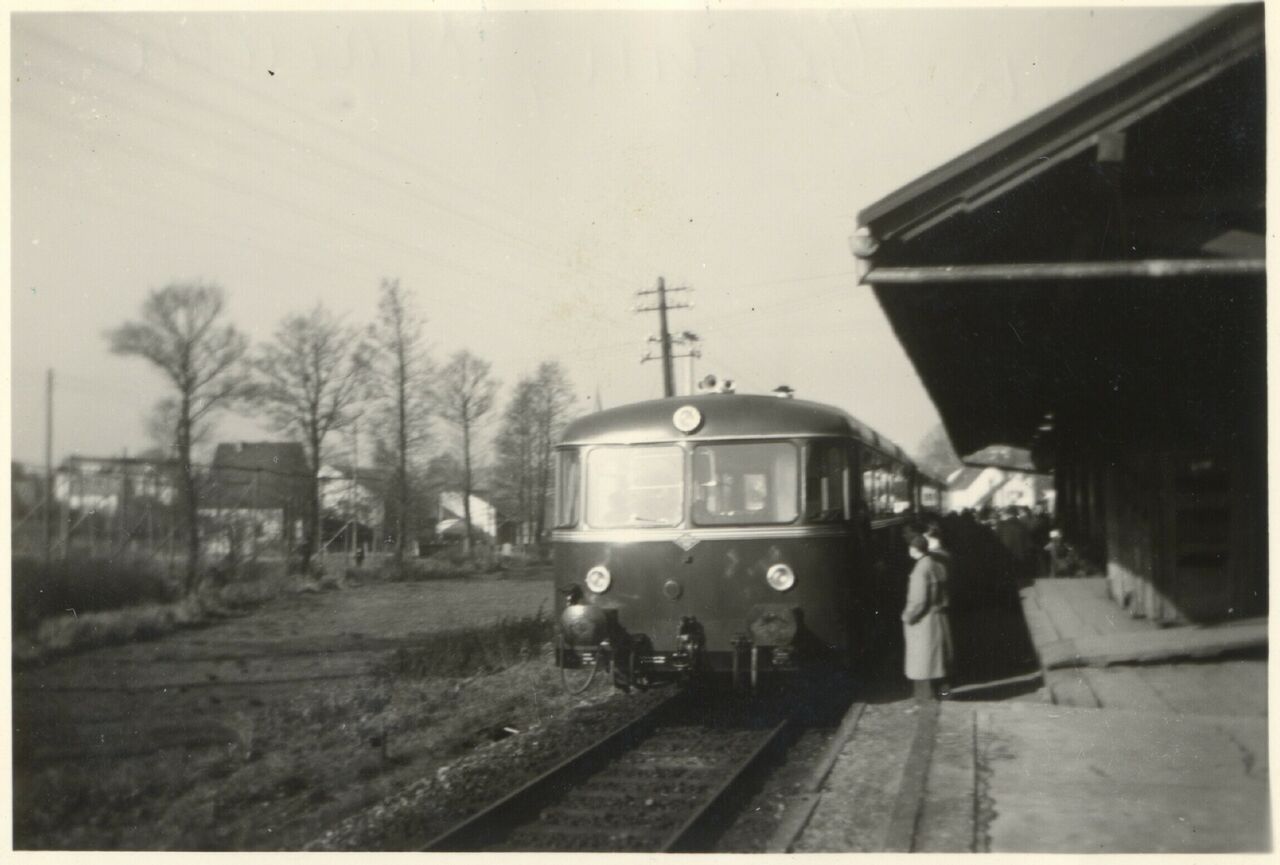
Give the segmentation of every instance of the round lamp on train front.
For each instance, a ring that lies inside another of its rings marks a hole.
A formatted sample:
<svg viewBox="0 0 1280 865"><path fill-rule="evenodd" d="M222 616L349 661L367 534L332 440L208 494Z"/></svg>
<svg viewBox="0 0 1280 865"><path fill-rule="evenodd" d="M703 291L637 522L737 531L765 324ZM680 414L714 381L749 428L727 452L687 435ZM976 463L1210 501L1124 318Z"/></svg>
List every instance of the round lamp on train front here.
<svg viewBox="0 0 1280 865"><path fill-rule="evenodd" d="M593 567L589 570L585 578L585 582L588 589L597 594L600 594L608 590L611 584L611 575L608 569L602 565Z"/></svg>
<svg viewBox="0 0 1280 865"><path fill-rule="evenodd" d="M795 583L795 576L793 571L788 565L779 563L770 567L766 574L766 580L770 587L780 592L787 591L793 587Z"/></svg>

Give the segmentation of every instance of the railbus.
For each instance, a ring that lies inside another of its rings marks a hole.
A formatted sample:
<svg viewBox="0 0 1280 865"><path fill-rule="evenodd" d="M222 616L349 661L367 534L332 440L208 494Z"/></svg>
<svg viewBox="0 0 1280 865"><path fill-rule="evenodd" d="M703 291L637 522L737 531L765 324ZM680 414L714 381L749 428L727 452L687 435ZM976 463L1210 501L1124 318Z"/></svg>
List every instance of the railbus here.
<svg viewBox="0 0 1280 865"><path fill-rule="evenodd" d="M856 667L877 641L895 638L899 589L906 571L902 527L919 516L931 484L899 448L839 408L779 396L714 393L641 402L591 414L568 425L556 452L556 491L552 540L559 639L556 657L561 670L611 667L618 678L640 683L667 676L728 672L736 683L768 672L791 671L827 661Z"/></svg>

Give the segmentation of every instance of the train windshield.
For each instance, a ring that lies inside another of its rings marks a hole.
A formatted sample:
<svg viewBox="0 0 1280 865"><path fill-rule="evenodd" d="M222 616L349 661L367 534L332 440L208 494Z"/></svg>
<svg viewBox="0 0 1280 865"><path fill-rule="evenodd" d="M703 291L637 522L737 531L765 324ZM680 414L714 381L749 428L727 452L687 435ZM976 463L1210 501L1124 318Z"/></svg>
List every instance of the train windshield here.
<svg viewBox="0 0 1280 865"><path fill-rule="evenodd" d="M798 517L798 449L791 442L753 442L706 445L697 446L693 451L694 469L694 523L700 525L748 525L790 523Z"/></svg>
<svg viewBox="0 0 1280 865"><path fill-rule="evenodd" d="M629 447L600 447L590 451L587 460L586 483L586 517L588 525L599 528L675 526L682 521L684 453L677 445Z"/></svg>
<svg viewBox="0 0 1280 865"><path fill-rule="evenodd" d="M557 452L556 470L557 476L555 505L556 527L567 527L576 525L578 520L579 466L579 455L577 451L565 449Z"/></svg>

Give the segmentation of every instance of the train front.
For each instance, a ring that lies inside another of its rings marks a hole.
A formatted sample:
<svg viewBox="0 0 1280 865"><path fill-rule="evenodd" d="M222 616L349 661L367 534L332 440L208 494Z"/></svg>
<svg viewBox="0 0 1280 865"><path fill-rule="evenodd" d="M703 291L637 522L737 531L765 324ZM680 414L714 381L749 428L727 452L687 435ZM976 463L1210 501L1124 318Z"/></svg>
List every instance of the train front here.
<svg viewBox="0 0 1280 865"><path fill-rule="evenodd" d="M848 441L840 438L838 425L818 423L813 435L813 409L771 397L716 395L642 403L594 415L570 427L558 452L556 520L553 541L560 640L557 663L570 669L608 662L617 674L641 680L681 673L728 672L746 679L771 670L792 670L816 658L841 657L847 649L854 548L849 503Z"/></svg>

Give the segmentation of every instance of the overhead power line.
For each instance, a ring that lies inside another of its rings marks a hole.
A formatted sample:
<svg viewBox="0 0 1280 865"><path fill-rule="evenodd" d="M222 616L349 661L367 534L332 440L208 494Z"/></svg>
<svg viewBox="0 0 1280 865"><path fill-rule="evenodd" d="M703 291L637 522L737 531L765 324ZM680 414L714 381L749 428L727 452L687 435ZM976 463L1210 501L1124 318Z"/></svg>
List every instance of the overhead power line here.
<svg viewBox="0 0 1280 865"><path fill-rule="evenodd" d="M184 64L231 90L247 95L277 116L283 111L326 133L314 136L307 152L347 174L378 185L415 206L426 206L452 217L448 227L456 233L459 221L521 247L526 255L543 258L545 263L563 266L569 255L562 259L551 247L567 250L572 242L557 236L554 243L521 235L435 197L427 196L384 173L373 170L363 161L326 151L326 142L336 136L366 153L372 151L401 171L439 183L437 172L379 145L378 141L356 136L344 128L336 127L298 110L296 105L272 99L231 76L185 59ZM296 141L246 115L240 107L244 99L224 105L180 87L135 74L118 63L46 33L31 31L27 34L67 52L91 55L96 63L118 76L127 76L131 85L141 83L167 97L159 106L192 105L203 109L203 116L230 121L250 131L252 142L270 138L285 146L294 146ZM161 118L166 128L183 127L198 141L207 142L212 134L225 141L226 123L206 121L206 129L195 129L171 111ZM170 48L150 37L104 21L104 26L124 37L166 50ZM99 96L116 102L137 115L150 113L130 103L118 90L98 88ZM473 201L488 199L494 209L503 207L490 195L451 179L450 186L469 192ZM622 278L620 273L603 269L579 259L574 264L611 280ZM297 162L277 159L278 169L299 174ZM266 151L258 146L251 155L260 160Z"/></svg>

